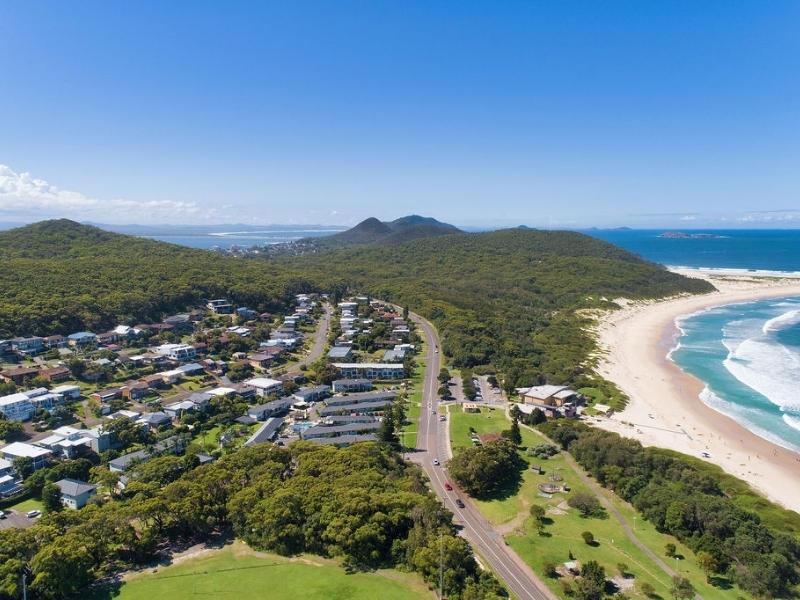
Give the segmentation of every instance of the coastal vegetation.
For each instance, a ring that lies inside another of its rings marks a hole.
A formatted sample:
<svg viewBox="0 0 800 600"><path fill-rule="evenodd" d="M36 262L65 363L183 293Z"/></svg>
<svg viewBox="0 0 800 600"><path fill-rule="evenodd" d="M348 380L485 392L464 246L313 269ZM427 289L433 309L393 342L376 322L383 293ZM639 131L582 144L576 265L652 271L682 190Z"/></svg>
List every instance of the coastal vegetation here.
<svg viewBox="0 0 800 600"><path fill-rule="evenodd" d="M255 549L288 556L308 553L337 559L350 570L357 571L396 567L415 572L431 585L437 585L442 561L445 593L451 598L494 599L501 589L493 577L479 570L467 541L457 536L447 512L427 489L421 470L402 461L397 453L373 442L340 449L298 442L287 449L264 445L241 449L210 464L190 468L182 459L156 460L144 479L111 501L93 503L79 511L52 511L29 529L7 529L0 531L0 598L12 600L20 595L20 575L27 564L30 568L29 590L33 597L47 600L73 597L95 581L130 568L148 565L173 547L206 541L213 537L232 533Z"/></svg>
<svg viewBox="0 0 800 600"><path fill-rule="evenodd" d="M662 569L655 559L665 562L677 576L688 581L705 600L765 597L748 591L725 572L715 571L719 566L702 550L695 551L690 539L685 541L662 529L612 490L603 487L580 466L567 450L541 452L551 441L538 431L522 425L520 458L526 462L519 484L475 501L482 513L504 536L509 545L538 573L557 596L574 598L578 588L575 581L582 576L565 572L564 563L576 560L581 566L593 560L605 569L609 590L615 589L632 598L670 597L674 577ZM472 447L471 432L482 434L500 433L509 427L509 421L501 410L482 408L480 413L471 414L451 409L449 414L450 434L456 455ZM731 478L741 488L729 488L724 475L711 466L707 475L719 479L724 490L739 502L741 497L734 489L743 489L743 496L756 496L744 483ZM773 510L784 515L766 513L761 517L763 522L789 523L790 512L771 505ZM541 486L551 484L569 491L542 492ZM584 532L591 534L593 544L586 544ZM674 548L671 559L666 556L666 547ZM634 544L629 534L635 537L641 545Z"/></svg>
<svg viewBox="0 0 800 600"><path fill-rule="evenodd" d="M714 469L700 466L678 454L655 448L645 448L638 442L573 421L561 420L540 424L539 428L563 447L599 482L633 505L658 530L674 536L699 556L710 579L723 575L754 596L764 598L793 596L800 581L800 545L797 536L799 521L792 513L772 507L770 511L752 511L748 505L749 494L740 481L732 491L726 485L730 480L718 476Z"/></svg>

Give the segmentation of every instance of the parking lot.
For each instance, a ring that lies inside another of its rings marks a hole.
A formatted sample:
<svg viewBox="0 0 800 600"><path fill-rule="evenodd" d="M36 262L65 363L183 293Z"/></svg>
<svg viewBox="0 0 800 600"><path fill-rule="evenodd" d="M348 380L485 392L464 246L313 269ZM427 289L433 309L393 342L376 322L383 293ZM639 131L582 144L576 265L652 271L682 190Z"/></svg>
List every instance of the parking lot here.
<svg viewBox="0 0 800 600"><path fill-rule="evenodd" d="M19 528L26 528L32 526L37 521L39 517L33 518L28 518L25 512L21 512L16 510L3 509L6 515L4 519L0 519L0 529Z"/></svg>

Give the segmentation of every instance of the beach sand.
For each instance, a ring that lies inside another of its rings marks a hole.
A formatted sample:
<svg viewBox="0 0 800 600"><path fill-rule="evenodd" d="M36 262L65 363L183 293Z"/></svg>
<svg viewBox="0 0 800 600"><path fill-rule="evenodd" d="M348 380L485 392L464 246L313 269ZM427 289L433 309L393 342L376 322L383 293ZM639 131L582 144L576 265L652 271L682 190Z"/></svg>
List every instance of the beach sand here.
<svg viewBox="0 0 800 600"><path fill-rule="evenodd" d="M765 496L787 508L800 512L800 455L776 445L752 433L732 419L705 405L698 396L705 387L701 381L683 372L666 356L675 345L678 332L674 321L678 317L716 306L773 297L800 296L800 275L780 277L736 271L678 270L682 274L709 280L719 291L699 296L685 296L654 302L637 302L617 301L624 308L604 315L598 321L597 334L602 353L597 370L601 375L617 384L631 399L625 410L608 418L591 419L592 424L638 440L645 445L668 448L696 457L708 452L708 460L749 483Z"/></svg>

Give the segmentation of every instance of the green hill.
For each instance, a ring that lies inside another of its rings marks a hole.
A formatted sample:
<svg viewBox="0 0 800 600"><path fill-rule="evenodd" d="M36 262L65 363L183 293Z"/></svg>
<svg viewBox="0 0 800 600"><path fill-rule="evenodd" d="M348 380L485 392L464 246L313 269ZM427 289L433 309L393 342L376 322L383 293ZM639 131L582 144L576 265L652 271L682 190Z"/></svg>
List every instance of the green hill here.
<svg viewBox="0 0 800 600"><path fill-rule="evenodd" d="M508 385L545 381L588 384L586 360L594 346L576 310L611 306L608 298L652 298L686 292L705 292L712 288L705 282L681 277L614 246L582 234L515 229L488 233L443 235L390 244L365 244L298 257L274 259L225 257L209 252L109 232L65 220L43 222L0 233L0 338L31 334L67 333L85 328L100 331L119 322L133 323L157 319L212 297L225 297L258 310L281 310L295 293L306 291L366 292L408 306L433 320L442 331L445 352L459 368L492 365L505 375ZM406 232L439 225L421 217L411 217L398 227ZM386 232L379 221L370 219L360 231Z"/></svg>
<svg viewBox="0 0 800 600"><path fill-rule="evenodd" d="M416 215L411 215L388 222L383 222L373 217L368 218L346 231L324 237L308 238L302 241L306 243L312 243L318 247L326 249L362 245L376 245L380 244L391 245L398 244L422 238L462 233L457 227L439 221L433 218Z"/></svg>
<svg viewBox="0 0 800 600"><path fill-rule="evenodd" d="M42 222L0 233L0 257L3 267L0 271L0 339L17 335L67 333L84 328L100 331L119 322L133 323L157 319L211 297L226 297L259 310L277 310L284 306L294 292L309 289L309 283L293 277L290 273L278 272L276 265L219 256L213 253L110 232L66 220Z"/></svg>
<svg viewBox="0 0 800 600"><path fill-rule="evenodd" d="M442 332L444 351L458 368L492 364L505 374L509 385L546 381L579 383L587 371L585 361L594 344L582 329L585 324L576 314L577 309L610 307L610 298L655 298L681 293L702 293L713 289L708 283L680 276L607 243L579 233L515 229L486 233L453 235L415 240L404 244L354 247L278 261L331 289L367 293L405 305L433 320Z"/></svg>

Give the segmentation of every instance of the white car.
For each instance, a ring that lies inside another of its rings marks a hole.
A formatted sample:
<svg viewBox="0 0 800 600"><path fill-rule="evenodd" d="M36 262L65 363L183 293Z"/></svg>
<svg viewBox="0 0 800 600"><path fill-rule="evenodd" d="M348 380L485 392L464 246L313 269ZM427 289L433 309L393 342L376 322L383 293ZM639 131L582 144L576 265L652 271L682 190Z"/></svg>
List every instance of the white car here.
<svg viewBox="0 0 800 600"><path fill-rule="evenodd" d="M27 517L29 518L33 518L37 517L41 515L41 511L37 510L31 510L26 513Z"/></svg>
<svg viewBox="0 0 800 600"><path fill-rule="evenodd" d="M2 510L0 510L0 519L5 519L6 517L6 513Z"/></svg>
<svg viewBox="0 0 800 600"><path fill-rule="evenodd" d="M439 460L437 459L433 459L432 464L435 466L439 466L440 464Z"/></svg>

